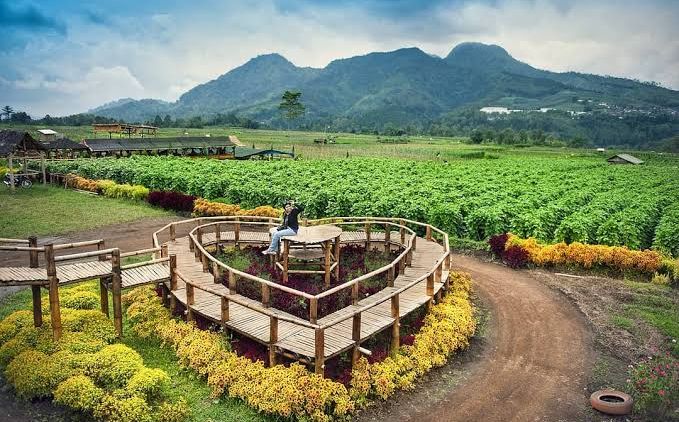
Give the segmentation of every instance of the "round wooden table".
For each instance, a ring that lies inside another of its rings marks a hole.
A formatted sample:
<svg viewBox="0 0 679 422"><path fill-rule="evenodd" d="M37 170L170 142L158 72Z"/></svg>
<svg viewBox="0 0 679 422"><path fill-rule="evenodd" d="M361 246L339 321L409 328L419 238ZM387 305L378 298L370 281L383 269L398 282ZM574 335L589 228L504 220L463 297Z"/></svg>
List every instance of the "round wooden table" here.
<svg viewBox="0 0 679 422"><path fill-rule="evenodd" d="M335 280L339 279L340 239L342 229L333 225L314 226L300 227L298 233L293 236L285 236L281 238L283 244L282 253L278 255L276 263L283 273L283 283L287 282L289 273L310 274L324 274L324 285L329 288L331 275L334 271ZM290 258L303 261L321 260L321 270L297 269L289 269ZM277 231L275 227L270 229L271 235Z"/></svg>

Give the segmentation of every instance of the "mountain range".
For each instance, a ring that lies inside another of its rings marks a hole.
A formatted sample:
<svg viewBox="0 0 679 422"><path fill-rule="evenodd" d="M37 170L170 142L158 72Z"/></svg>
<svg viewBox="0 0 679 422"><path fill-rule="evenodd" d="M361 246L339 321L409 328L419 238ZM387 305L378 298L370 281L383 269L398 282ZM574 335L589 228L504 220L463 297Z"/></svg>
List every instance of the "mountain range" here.
<svg viewBox="0 0 679 422"><path fill-rule="evenodd" d="M572 119L581 114L600 112L606 119L633 116L664 116L672 121L669 131L654 133L653 137L665 137L678 127L679 92L652 84L622 78L571 72L560 73L537 69L514 58L501 46L476 43L463 43L458 45L444 58L432 56L417 48L405 48L389 52L379 52L333 61L321 69L297 66L278 54L261 55L211 81L192 88L173 103L151 99L123 99L89 110L90 114L129 121L153 121L154 117L169 115L174 118L208 117L220 114L234 114L252 119L273 127L287 127L278 110L282 93L286 90L301 91L306 114L293 125L310 128L330 125L340 130L394 127L415 127L426 130L434 125L459 125L461 113L478 112L482 107L492 106L524 111L553 109ZM579 133L577 128L570 131L570 135Z"/></svg>

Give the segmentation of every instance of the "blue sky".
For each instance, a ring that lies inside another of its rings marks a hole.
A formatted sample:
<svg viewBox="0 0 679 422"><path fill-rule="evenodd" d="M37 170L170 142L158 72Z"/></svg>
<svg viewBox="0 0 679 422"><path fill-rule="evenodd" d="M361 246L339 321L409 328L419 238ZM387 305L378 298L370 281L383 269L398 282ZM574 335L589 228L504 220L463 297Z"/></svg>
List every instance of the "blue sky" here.
<svg viewBox="0 0 679 422"><path fill-rule="evenodd" d="M58 1L0 0L0 105L8 104L19 110L25 110L36 117L77 113L119 98L156 98L174 102L183 92L198 84L213 79L259 54L278 52L299 66L323 67L334 59L415 46L429 53L444 56L459 42L477 41L501 45L515 57L536 67L557 71L571 70L657 81L667 87L679 90L679 1L667 0L630 1L502 0L469 1L459 0L320 0L208 1L172 2L156 0L86 1L62 0Z"/></svg>

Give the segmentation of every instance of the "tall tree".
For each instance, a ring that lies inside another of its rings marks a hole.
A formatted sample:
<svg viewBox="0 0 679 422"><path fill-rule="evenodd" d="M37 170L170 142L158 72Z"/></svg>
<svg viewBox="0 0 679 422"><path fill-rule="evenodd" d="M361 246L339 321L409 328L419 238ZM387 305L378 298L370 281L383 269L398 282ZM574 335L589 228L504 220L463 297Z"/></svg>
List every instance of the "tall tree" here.
<svg viewBox="0 0 679 422"><path fill-rule="evenodd" d="M291 121L299 117L304 114L305 109L304 105L300 102L301 92L285 91L282 96L282 100L279 106L279 110L283 113L284 118Z"/></svg>
<svg viewBox="0 0 679 422"><path fill-rule="evenodd" d="M11 117L12 113L14 113L14 111L12 107L8 105L5 105L2 109L2 115L6 115L8 121Z"/></svg>

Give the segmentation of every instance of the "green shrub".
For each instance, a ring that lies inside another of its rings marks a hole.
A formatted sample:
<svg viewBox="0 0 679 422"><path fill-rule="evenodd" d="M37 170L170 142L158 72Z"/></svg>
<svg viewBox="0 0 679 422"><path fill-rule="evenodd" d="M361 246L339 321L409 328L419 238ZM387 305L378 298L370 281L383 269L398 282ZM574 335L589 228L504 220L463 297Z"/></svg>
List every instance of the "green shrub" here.
<svg viewBox="0 0 679 422"><path fill-rule="evenodd" d="M669 420L672 413L676 412L676 406L679 401L679 361L668 353L664 356L656 356L640 362L629 370L631 392L635 399L635 409L644 413L655 416L655 420Z"/></svg>
<svg viewBox="0 0 679 422"><path fill-rule="evenodd" d="M94 353L105 347L108 343L98 338L93 337L88 334L80 332L64 332L61 338L57 344L57 350L66 350L75 353Z"/></svg>
<svg viewBox="0 0 679 422"><path fill-rule="evenodd" d="M152 409L144 399L136 396L128 397L123 391L117 390L110 394L106 394L96 408L94 412L95 418L109 422L153 422L152 413Z"/></svg>
<svg viewBox="0 0 679 422"><path fill-rule="evenodd" d="M130 378L127 384L126 391L134 395L144 398L148 401L158 400L165 396L168 387L170 382L170 379L166 372L160 369L146 368L142 368Z"/></svg>
<svg viewBox="0 0 679 422"><path fill-rule="evenodd" d="M30 348L27 344L19 339L13 338L3 344L0 348L0 368L5 368L16 356Z"/></svg>
<svg viewBox="0 0 679 422"><path fill-rule="evenodd" d="M54 393L54 402L58 404L70 407L77 410L90 413L94 411L101 401L104 395L104 391L95 385L91 378L83 375L77 375L71 377L59 384Z"/></svg>
<svg viewBox="0 0 679 422"><path fill-rule="evenodd" d="M4 343L14 337L23 327L32 326L33 324L33 316L31 311L21 310L12 313L0 322L0 344Z"/></svg>
<svg viewBox="0 0 679 422"><path fill-rule="evenodd" d="M108 388L121 388L125 386L130 378L143 367L143 361L141 356L134 350L122 344L114 344L105 347L94 355L87 369L87 375L91 376L98 384Z"/></svg>
<svg viewBox="0 0 679 422"><path fill-rule="evenodd" d="M50 396L52 388L50 376L47 372L50 368L49 356L41 352L33 350L25 350L13 359L8 365L5 373L7 378L7 381L13 385L17 395L23 398L30 399Z"/></svg>
<svg viewBox="0 0 679 422"><path fill-rule="evenodd" d="M158 408L155 418L157 422L184 422L190 418L190 410L185 399L181 398L176 402L172 403L166 402L162 403Z"/></svg>
<svg viewBox="0 0 679 422"><path fill-rule="evenodd" d="M78 291L71 294L65 295L61 298L60 305L64 308L76 309L81 310L91 310L98 309L100 305L100 299L98 295L94 293L85 291Z"/></svg>
<svg viewBox="0 0 679 422"><path fill-rule="evenodd" d="M110 320L103 313L98 310L76 310L65 308L61 311L62 319L62 324L65 330L85 333L95 338L100 339L107 343L112 343L117 337L114 327Z"/></svg>

